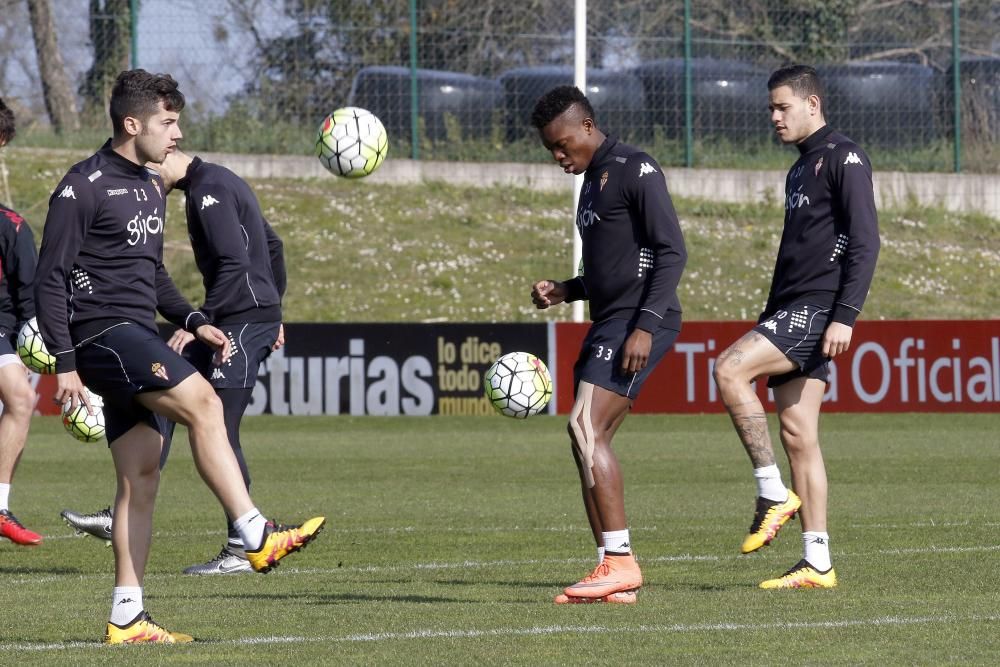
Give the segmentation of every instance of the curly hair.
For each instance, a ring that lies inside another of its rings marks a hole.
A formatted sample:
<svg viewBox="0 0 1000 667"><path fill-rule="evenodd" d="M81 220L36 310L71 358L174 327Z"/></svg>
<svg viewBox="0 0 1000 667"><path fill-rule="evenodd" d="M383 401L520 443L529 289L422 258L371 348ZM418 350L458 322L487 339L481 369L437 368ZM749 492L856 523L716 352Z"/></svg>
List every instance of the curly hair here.
<svg viewBox="0 0 1000 667"><path fill-rule="evenodd" d="M12 110L0 98L0 146L3 146L13 139L16 133L15 120L15 116Z"/></svg>
<svg viewBox="0 0 1000 667"><path fill-rule="evenodd" d="M133 117L144 122L156 113L158 105L162 100L165 111L181 112L185 105L185 98L178 88L178 83L169 74L153 74L141 69L122 71L118 76L112 89L109 111L116 136L124 132L124 118Z"/></svg>
<svg viewBox="0 0 1000 667"><path fill-rule="evenodd" d="M590 101L576 86L565 85L553 88L546 93L537 101L531 116L531 123L536 129L541 130L566 111L575 106L587 117L594 119L595 113Z"/></svg>

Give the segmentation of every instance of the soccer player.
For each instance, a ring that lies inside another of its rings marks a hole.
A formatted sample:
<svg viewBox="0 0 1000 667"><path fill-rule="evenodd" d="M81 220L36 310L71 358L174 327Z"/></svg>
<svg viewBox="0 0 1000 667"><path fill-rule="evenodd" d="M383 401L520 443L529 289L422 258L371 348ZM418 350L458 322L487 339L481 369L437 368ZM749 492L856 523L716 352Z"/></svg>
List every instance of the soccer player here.
<svg viewBox="0 0 1000 667"><path fill-rule="evenodd" d="M19 545L34 546L42 543L42 536L24 527L11 511L9 503L13 477L25 445L36 398L36 394L27 379L26 370L11 343L23 323L35 315L33 285L36 263L36 250L31 229L22 217L7 207L0 205L0 400L4 404L0 418L0 535ZM0 98L0 150L12 139L16 132L15 116L9 107Z"/></svg>
<svg viewBox="0 0 1000 667"><path fill-rule="evenodd" d="M282 242L262 214L259 204L249 185L228 169L175 150L159 165L155 165L168 193L175 187L185 192L187 223L197 265L202 273L206 294L201 311L220 328L229 340L233 353L222 366L213 365L213 350L180 327L168 342L169 346L188 360L213 386L222 403L228 438L239 465L246 488L250 488L250 476L240 441L240 424L256 383L258 366L271 352L284 344L284 335L281 320L281 300L286 284ZM252 571L241 537L231 517L227 516L227 542L218 555L206 563L193 565L183 571L188 574L231 574ZM81 514L67 510L61 512L64 519L79 532L107 540L114 520L108 508L91 514ZM171 445L168 437L161 458L161 470Z"/></svg>
<svg viewBox="0 0 1000 667"><path fill-rule="evenodd" d="M153 621L143 606L143 578L149 553L165 418L186 425L189 431L195 466L240 531L252 569L266 573L288 554L302 548L316 536L326 520L317 516L296 527L275 526L257 510L247 491L227 437L220 399L200 374L157 335L155 312L192 332L224 361L231 353L226 335L188 304L172 282L162 262L165 191L159 176L144 166L147 162L161 163L182 137L177 120L185 102L172 77L133 70L120 73L112 90L110 106L114 135L96 154L72 167L56 188L50 200L39 259L35 291L40 330L57 363L56 403L90 404L83 384L103 396L108 439L118 481L112 535L115 562L115 584L104 643L173 642L192 641L189 635L169 632Z"/></svg>
<svg viewBox="0 0 1000 667"><path fill-rule="evenodd" d="M818 438L819 413L829 374L829 361L849 348L853 328L871 285L880 245L869 157L856 143L826 125L823 110L823 90L815 69L797 64L774 71L768 82L770 117L780 142L797 146L800 156L786 176L784 227L767 303L757 325L721 354L713 371L722 399L753 466L758 496L752 524L740 550L748 554L770 543L783 525L798 511L803 526L804 557L782 576L762 582L760 588L834 587L838 581L831 561L827 528L827 478ZM773 391L780 425L781 441L789 461L794 490L786 489L775 461L765 411L751 383L764 375Z"/></svg>
<svg viewBox="0 0 1000 667"><path fill-rule="evenodd" d="M588 298L590 305L591 326L574 367L575 400L568 427L574 458L580 475L584 506L598 549L598 565L591 573L556 597L554 603L603 602L633 603L643 578L632 552L625 507L622 474L611 442L649 374L675 341L681 327L681 309L676 290L687 259L683 237L661 168L651 156L600 131L590 102L576 86L559 86L539 98L531 117L543 144L566 173L585 174L575 221L583 243L583 274L565 281L541 280L533 284L531 295L537 309Z"/></svg>

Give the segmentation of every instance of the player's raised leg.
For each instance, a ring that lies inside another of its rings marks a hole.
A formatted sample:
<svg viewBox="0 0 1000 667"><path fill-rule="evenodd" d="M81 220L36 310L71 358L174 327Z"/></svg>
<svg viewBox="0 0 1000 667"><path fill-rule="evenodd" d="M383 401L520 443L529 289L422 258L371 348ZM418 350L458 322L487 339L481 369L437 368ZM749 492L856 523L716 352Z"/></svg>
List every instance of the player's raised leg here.
<svg viewBox="0 0 1000 667"><path fill-rule="evenodd" d="M791 465L793 484L802 500L800 515L803 532L803 558L784 575L761 583L761 588L795 588L808 587L831 588L836 586L837 581L830 554L827 527L827 476L818 436L819 415L826 384L818 379L799 377L774 388L774 394L781 426L781 439Z"/></svg>
<svg viewBox="0 0 1000 667"><path fill-rule="evenodd" d="M604 558L590 574L577 583L564 589L564 595L570 598L603 598L624 591L634 591L642 585L642 575L632 553L624 501L624 485L618 460L611 446L612 439L631 405L631 399L587 382L579 382L577 400L571 413L569 428L583 488L585 505L595 537L599 535L604 547Z"/></svg>
<svg viewBox="0 0 1000 667"><path fill-rule="evenodd" d="M149 409L187 427L195 465L203 479L219 500L228 516L234 517L234 525L239 532L245 546L247 558L255 571L268 572L284 557L304 547L316 537L325 523L325 517L315 517L298 526L283 526L279 529L262 515L253 504L245 485L237 460L229 443L224 421L221 401L207 381L199 375L193 374L169 390L140 394L137 399Z"/></svg>
<svg viewBox="0 0 1000 667"><path fill-rule="evenodd" d="M10 496L14 474L24 449L36 396L26 377L24 366L14 353L0 354L0 399L3 403L3 410L0 416L0 537L6 538L19 545L36 546L42 542L42 536L24 527L10 510Z"/></svg>
<svg viewBox="0 0 1000 667"><path fill-rule="evenodd" d="M765 410L752 384L754 380L765 375L775 375L793 371L797 366L758 331L750 331L726 349L720 356L714 368L714 376L723 402L752 464L757 487L756 507L750 528L741 545L741 553L750 553L770 543L784 524L798 512L801 502L797 494L784 486L776 463Z"/></svg>

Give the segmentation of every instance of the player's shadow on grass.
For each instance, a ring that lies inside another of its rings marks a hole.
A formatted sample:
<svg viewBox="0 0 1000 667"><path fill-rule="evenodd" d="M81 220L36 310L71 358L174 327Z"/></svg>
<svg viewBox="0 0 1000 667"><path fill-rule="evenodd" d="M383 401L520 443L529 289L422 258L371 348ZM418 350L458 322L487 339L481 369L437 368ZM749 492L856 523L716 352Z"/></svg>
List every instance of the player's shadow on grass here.
<svg viewBox="0 0 1000 667"><path fill-rule="evenodd" d="M378 595L354 593L326 594L305 593L295 594L271 593L253 594L217 595L206 596L215 599L221 598L241 601L252 600L269 601L292 600L305 604L333 604L345 602L395 602L418 603L458 603L467 602L469 600L439 596L413 595L394 595L390 594Z"/></svg>
<svg viewBox="0 0 1000 667"><path fill-rule="evenodd" d="M75 575L84 574L83 570L77 568L57 567L36 567L14 566L7 567L0 565L0 578L10 575L12 576L21 575Z"/></svg>

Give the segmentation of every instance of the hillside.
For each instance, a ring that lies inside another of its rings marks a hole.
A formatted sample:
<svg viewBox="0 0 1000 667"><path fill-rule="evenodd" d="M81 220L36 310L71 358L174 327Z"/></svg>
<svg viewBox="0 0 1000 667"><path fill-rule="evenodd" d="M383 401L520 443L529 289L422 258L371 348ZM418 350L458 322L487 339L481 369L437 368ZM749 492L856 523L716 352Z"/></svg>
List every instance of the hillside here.
<svg viewBox="0 0 1000 667"><path fill-rule="evenodd" d="M285 242L289 279L285 308L287 321L533 321L571 318L568 306L536 312L527 296L533 279L564 278L571 274L571 203L565 195L506 188L464 188L435 183L412 186L391 186L329 178L306 180L252 181L266 215ZM882 254L865 313L865 318L1000 318L1000 220L978 215L959 214L915 206L880 211ZM687 320L754 319L764 303L781 228L781 205L741 205L679 199L675 201L688 244L689 262L679 291ZM39 243L49 195L68 166L86 152L5 149L10 198L0 182L0 201L14 206L32 225ZM187 240L179 196L173 195L169 203L166 263L179 286L192 301L200 302L201 286Z"/></svg>

